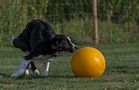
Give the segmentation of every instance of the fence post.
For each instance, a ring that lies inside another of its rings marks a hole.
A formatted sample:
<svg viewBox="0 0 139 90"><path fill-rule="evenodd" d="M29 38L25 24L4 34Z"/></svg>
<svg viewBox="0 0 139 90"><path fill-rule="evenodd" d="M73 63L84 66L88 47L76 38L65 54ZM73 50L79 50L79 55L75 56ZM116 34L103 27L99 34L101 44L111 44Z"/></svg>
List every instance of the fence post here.
<svg viewBox="0 0 139 90"><path fill-rule="evenodd" d="M92 18L93 24L93 28L92 32L93 34L92 38L95 43L95 44L99 44L99 39L98 30L98 26L97 13L97 1L96 0L92 0L92 13L93 17Z"/></svg>

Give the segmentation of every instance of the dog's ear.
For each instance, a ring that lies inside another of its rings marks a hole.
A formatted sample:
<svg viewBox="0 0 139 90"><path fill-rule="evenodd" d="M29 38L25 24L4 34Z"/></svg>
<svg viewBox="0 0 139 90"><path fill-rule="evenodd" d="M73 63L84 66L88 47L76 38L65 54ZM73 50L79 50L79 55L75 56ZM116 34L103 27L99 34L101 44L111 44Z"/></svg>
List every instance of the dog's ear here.
<svg viewBox="0 0 139 90"><path fill-rule="evenodd" d="M62 47L63 39L60 37L57 37L53 38L53 39L51 43L51 46L53 50L58 51L60 51L58 52L62 51Z"/></svg>

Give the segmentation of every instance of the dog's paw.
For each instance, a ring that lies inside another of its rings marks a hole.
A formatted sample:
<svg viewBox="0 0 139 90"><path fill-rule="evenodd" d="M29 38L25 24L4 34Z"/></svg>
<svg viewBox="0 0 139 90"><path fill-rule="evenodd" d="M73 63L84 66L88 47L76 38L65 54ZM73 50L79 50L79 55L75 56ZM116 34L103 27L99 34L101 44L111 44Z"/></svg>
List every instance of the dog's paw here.
<svg viewBox="0 0 139 90"><path fill-rule="evenodd" d="M25 71L25 75L29 75L29 70L27 68Z"/></svg>
<svg viewBox="0 0 139 90"><path fill-rule="evenodd" d="M40 71L37 69L33 71L33 75L36 76L40 75Z"/></svg>

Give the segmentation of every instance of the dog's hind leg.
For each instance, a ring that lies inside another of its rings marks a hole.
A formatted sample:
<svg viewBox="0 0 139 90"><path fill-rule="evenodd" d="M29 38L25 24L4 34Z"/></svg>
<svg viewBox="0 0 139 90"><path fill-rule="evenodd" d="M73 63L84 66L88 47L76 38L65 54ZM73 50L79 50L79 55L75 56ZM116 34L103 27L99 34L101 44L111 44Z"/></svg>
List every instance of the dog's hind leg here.
<svg viewBox="0 0 139 90"><path fill-rule="evenodd" d="M11 75L11 77L13 77L17 78L21 76L25 73L27 69L29 64L31 61L23 59L19 62L19 64L15 70Z"/></svg>
<svg viewBox="0 0 139 90"><path fill-rule="evenodd" d="M32 59L40 55L43 55L43 51L35 51L31 53L24 57L19 63L19 64L15 70L12 74L11 77L13 77L17 78L23 75L28 67L28 66L30 63L31 62L34 60Z"/></svg>

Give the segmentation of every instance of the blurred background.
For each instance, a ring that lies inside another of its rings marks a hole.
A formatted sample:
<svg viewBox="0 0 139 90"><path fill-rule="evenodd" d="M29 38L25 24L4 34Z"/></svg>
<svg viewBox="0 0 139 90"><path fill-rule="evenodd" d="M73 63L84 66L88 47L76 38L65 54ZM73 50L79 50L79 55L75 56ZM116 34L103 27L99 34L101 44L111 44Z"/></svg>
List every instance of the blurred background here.
<svg viewBox="0 0 139 90"><path fill-rule="evenodd" d="M68 35L72 37L76 43L80 44L84 44L87 43L92 44L93 42L92 38L93 32L93 26L92 5L92 0L0 0L0 45L1 47L10 46L10 39L12 36L16 36L23 31L27 23L33 19L41 19L45 21L46 21L52 25L55 31L55 32L64 34ZM97 5L98 23L98 27L99 37L100 43L104 44L115 43L129 43L138 42L139 40L139 0L97 0Z"/></svg>

